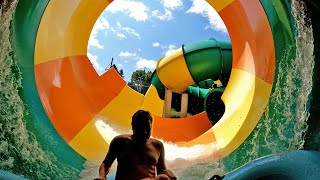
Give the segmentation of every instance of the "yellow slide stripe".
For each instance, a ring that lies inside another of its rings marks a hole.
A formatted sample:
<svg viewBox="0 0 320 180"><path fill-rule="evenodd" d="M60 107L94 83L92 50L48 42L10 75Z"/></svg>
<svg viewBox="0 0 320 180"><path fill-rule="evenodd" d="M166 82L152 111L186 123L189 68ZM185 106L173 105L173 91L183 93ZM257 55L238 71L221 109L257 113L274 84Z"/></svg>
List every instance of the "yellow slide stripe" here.
<svg viewBox="0 0 320 180"><path fill-rule="evenodd" d="M226 89L222 97L226 107L224 115L214 127L199 137L185 144L181 144L180 146L189 146L199 144L207 144L212 142L214 137L221 150L220 155L224 157L240 146L242 142L246 139L255 127L259 120L268 102L272 87L272 85L256 77L252 74L242 70L236 69L232 69L230 80Z"/></svg>
<svg viewBox="0 0 320 180"><path fill-rule="evenodd" d="M113 99L99 114L104 117L111 123L121 127L131 129L131 120L132 116L136 111L140 109L144 98L144 96L126 85L116 98Z"/></svg>
<svg viewBox="0 0 320 180"><path fill-rule="evenodd" d="M167 56L158 61L156 69L157 71L158 76L161 82L168 88L175 92L179 93L184 92L187 88L189 86L193 84L195 84L186 64L183 54L182 48L179 48L171 53ZM172 76L175 75L174 77Z"/></svg>
<svg viewBox="0 0 320 180"><path fill-rule="evenodd" d="M220 11L230 4L234 1L236 0L207 0L208 3L218 12Z"/></svg>
<svg viewBox="0 0 320 180"><path fill-rule="evenodd" d="M132 115L140 108L143 100L143 95L130 88L129 86L125 86L116 98L115 98L90 121L70 142L70 146L87 159L92 160L101 160L105 156L112 138L112 134L108 134L105 136L101 133L99 133L98 125L100 120L101 121L109 126L119 132L127 131L127 132L131 130L131 119ZM116 128L122 128L120 130Z"/></svg>
<svg viewBox="0 0 320 180"><path fill-rule="evenodd" d="M97 129L96 124L97 119L93 119L69 142L69 144L72 148L86 159L91 160L102 160L105 156L107 152L109 145L103 138Z"/></svg>
<svg viewBox="0 0 320 180"><path fill-rule="evenodd" d="M147 110L153 115L158 116L162 116L163 112L164 101L159 98L156 88L151 83L151 85L148 90L145 96L142 104L141 109L146 110Z"/></svg>
<svg viewBox="0 0 320 180"><path fill-rule="evenodd" d="M87 47L90 34L95 22L101 13L109 3L107 0L95 0L94 3L90 0L56 0L54 1L50 1L40 23L36 41L35 52L35 64L37 64L64 57L78 55L87 55Z"/></svg>

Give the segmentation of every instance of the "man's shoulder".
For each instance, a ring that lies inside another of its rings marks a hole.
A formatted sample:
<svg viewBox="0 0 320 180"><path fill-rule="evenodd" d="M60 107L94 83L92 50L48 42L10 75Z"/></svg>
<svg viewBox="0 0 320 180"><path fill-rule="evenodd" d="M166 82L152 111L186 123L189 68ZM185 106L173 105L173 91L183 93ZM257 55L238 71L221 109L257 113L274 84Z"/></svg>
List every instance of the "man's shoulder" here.
<svg viewBox="0 0 320 180"><path fill-rule="evenodd" d="M123 134L121 135L115 136L113 139L113 141L120 141L131 140L132 139L132 135L128 134Z"/></svg>
<svg viewBox="0 0 320 180"><path fill-rule="evenodd" d="M153 138L151 138L149 139L152 144L160 146L163 146L163 144L160 140Z"/></svg>

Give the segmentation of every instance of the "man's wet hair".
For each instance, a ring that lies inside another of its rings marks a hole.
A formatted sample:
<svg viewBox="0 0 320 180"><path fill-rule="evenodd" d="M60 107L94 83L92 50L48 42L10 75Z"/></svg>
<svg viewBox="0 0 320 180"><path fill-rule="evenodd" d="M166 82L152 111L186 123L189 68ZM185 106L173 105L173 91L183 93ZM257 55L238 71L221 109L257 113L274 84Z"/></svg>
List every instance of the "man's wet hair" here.
<svg viewBox="0 0 320 180"><path fill-rule="evenodd" d="M142 110L138 110L132 117L132 124L133 126L139 123L140 122L145 121L143 122L148 122L149 119L152 123L152 117L150 112L148 111Z"/></svg>

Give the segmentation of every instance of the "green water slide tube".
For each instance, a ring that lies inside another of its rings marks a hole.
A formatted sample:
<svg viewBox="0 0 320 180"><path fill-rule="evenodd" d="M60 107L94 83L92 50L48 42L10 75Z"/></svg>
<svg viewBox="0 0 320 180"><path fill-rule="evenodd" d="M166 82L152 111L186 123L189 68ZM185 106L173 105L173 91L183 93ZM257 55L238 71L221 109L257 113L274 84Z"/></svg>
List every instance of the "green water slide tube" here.
<svg viewBox="0 0 320 180"><path fill-rule="evenodd" d="M182 46L183 57L186 65L191 77L195 84L189 86L185 91L186 92L193 95L204 99L210 89L214 83L213 81L220 80L223 85L226 85L230 76L232 65L232 50L230 42L219 41L214 39L210 39L206 41L196 42L191 44L183 45ZM166 75L166 77L160 77L157 72L158 68L153 74L151 81L151 84L156 87L160 98L163 99L165 86L160 80L169 77L179 76L178 74L172 75ZM170 59L170 61L178 61L175 59Z"/></svg>

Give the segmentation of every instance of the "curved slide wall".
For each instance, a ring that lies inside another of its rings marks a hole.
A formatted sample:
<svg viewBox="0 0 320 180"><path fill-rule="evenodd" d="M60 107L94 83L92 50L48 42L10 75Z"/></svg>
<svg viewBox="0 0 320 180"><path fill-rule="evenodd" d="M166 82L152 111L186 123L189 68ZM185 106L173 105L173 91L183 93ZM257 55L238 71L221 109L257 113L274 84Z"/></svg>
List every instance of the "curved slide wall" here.
<svg viewBox="0 0 320 180"><path fill-rule="evenodd" d="M161 118L163 102L158 96L155 88L151 86L148 93L144 96L129 88L113 69L99 77L92 67L86 54L89 35L96 19L110 2L103 0L98 0L93 4L90 0L68 1L57 0L45 1L34 1L20 0L17 7L12 27L14 50L23 78L23 97L30 115L27 123L29 130L33 132L44 148L51 149L60 161L79 168L85 159L102 159L108 147L109 140L103 138L97 129L97 119L104 119L123 127L130 128L130 120L133 113L138 109L146 109L152 112L155 118L153 135L160 138L171 137L170 132L163 132L163 128L171 128L173 133L179 131L176 126L188 133L175 134L171 140L177 142L181 146L190 146L200 144L216 143L219 149L216 153L223 157L235 150L246 138L254 128L263 112L272 89L276 64L276 60L280 59L286 46L295 45L294 23L290 14L290 3L286 1L240 1L235 0L219 1L208 1L217 11L224 21L230 34L233 52L232 68L229 83L222 98L226 106L226 112L218 124L212 127L205 122L205 113L174 122L169 119ZM203 122L203 126L194 126L194 120L198 119ZM122 107L126 107L126 111L121 111ZM182 77L188 76L183 73Z"/></svg>

